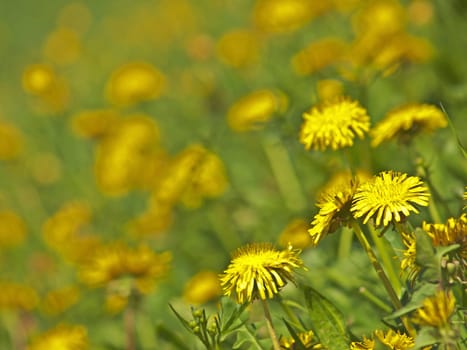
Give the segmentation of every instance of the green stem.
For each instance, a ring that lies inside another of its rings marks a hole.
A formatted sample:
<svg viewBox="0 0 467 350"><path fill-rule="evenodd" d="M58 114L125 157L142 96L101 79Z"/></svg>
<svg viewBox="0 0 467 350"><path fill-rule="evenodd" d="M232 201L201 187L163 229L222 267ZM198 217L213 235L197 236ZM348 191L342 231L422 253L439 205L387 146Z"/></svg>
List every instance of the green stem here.
<svg viewBox="0 0 467 350"><path fill-rule="evenodd" d="M261 299L265 316L267 328L272 341L273 347L274 350L281 350L281 348L276 334L272 324L272 321L269 309L269 307L266 300Z"/></svg>
<svg viewBox="0 0 467 350"><path fill-rule="evenodd" d="M400 294L401 288L401 283L398 275L395 270L393 260L390 255L387 244L384 237L379 237L374 227L371 224L366 226L370 229L369 230L371 235L382 261L392 285L398 295Z"/></svg>
<svg viewBox="0 0 467 350"><path fill-rule="evenodd" d="M365 297L375 305L385 312L387 313L391 313L392 309L385 303L380 299L364 287L360 287L359 289L359 293Z"/></svg>
<svg viewBox="0 0 467 350"><path fill-rule="evenodd" d="M278 137L273 135L269 135L264 137L262 142L265 153L268 159L277 184L286 204L288 208L294 211L302 211L306 206L306 200L303 194L300 183L293 166L288 152Z"/></svg>
<svg viewBox="0 0 467 350"><path fill-rule="evenodd" d="M350 255L353 237L353 231L347 227L343 227L340 236L339 244L338 249L338 260L343 261L347 260Z"/></svg>
<svg viewBox="0 0 467 350"><path fill-rule="evenodd" d="M401 303L396 294L393 288L391 283L379 262L370 244L361 229L359 225L356 221L352 221L351 225L357 237L362 245L368 256L378 276L382 282L385 288L392 303L396 310L402 307Z"/></svg>

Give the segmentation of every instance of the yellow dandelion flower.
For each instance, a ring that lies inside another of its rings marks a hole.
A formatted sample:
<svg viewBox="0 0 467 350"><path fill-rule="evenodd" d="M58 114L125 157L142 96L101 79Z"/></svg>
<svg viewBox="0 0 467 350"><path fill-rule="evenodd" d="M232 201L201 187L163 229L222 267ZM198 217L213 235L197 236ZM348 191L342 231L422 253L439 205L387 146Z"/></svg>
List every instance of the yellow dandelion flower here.
<svg viewBox="0 0 467 350"><path fill-rule="evenodd" d="M19 310L31 310L35 308L39 302L39 298L35 290L31 287L20 283L8 282L0 281L0 309Z"/></svg>
<svg viewBox="0 0 467 350"><path fill-rule="evenodd" d="M434 4L427 0L415 0L410 3L407 9L409 20L413 23L419 26L425 25L431 22L434 16Z"/></svg>
<svg viewBox="0 0 467 350"><path fill-rule="evenodd" d="M312 19L330 8L332 4L331 2L323 1L301 0L259 0L256 4L253 15L255 25L260 29L267 32L280 32L291 31L300 28Z"/></svg>
<svg viewBox="0 0 467 350"><path fill-rule="evenodd" d="M8 160L17 158L21 152L23 148L23 137L19 129L12 125L12 124L0 121L0 160Z"/></svg>
<svg viewBox="0 0 467 350"><path fill-rule="evenodd" d="M393 331L394 330L389 330L386 332L377 329L374 333L377 338L385 345L394 350L407 350L413 348L415 343L413 338L405 334Z"/></svg>
<svg viewBox="0 0 467 350"><path fill-rule="evenodd" d="M42 299L40 307L43 312L48 315L57 315L62 313L67 310L78 302L80 296L80 292L78 287L74 285L70 285L68 286L62 287L49 291Z"/></svg>
<svg viewBox="0 0 467 350"><path fill-rule="evenodd" d="M407 249L403 251L403 256L400 262L400 266L402 271L407 271L407 276L408 280L413 280L418 273L420 268L416 263L416 238L414 234L410 233L402 233L403 243Z"/></svg>
<svg viewBox="0 0 467 350"><path fill-rule="evenodd" d="M425 222L422 223L422 228L431 238L434 246L446 246L456 244L460 244L459 253L464 259L467 259L467 214L463 213L459 218L449 218L445 224L429 224Z"/></svg>
<svg viewBox="0 0 467 350"><path fill-rule="evenodd" d="M113 72L107 84L106 94L109 101L113 104L119 106L124 106L158 98L162 93L166 84L166 80L163 74L156 68L150 64L145 62L131 62L120 67Z"/></svg>
<svg viewBox="0 0 467 350"><path fill-rule="evenodd" d="M347 187L351 180L356 179L360 183L370 180L373 175L366 170L362 169L357 169L352 173L351 171L347 170L337 172L331 176L331 178L319 189L317 197L319 198L324 193L329 191L333 191L334 188L343 188Z"/></svg>
<svg viewBox="0 0 467 350"><path fill-rule="evenodd" d="M138 187L141 183L141 176L146 174L149 168L148 166L160 152L159 139L160 135L158 126L154 120L148 116L137 114L124 118L113 128L111 133L100 142L97 147L96 152L94 168L95 177L99 188L104 194L117 196L125 194L132 189Z"/></svg>
<svg viewBox="0 0 467 350"><path fill-rule="evenodd" d="M430 326L440 328L447 326L455 310L456 304L456 300L452 291L446 292L440 289L434 296L426 298L423 302L422 306L416 310L412 319L414 323L426 326Z"/></svg>
<svg viewBox="0 0 467 350"><path fill-rule="evenodd" d="M339 38L325 38L312 43L294 55L291 62L294 70L298 75L307 75L312 74L323 69L340 61L347 48L347 44Z"/></svg>
<svg viewBox="0 0 467 350"><path fill-rule="evenodd" d="M203 304L211 300L213 300L222 295L222 291L217 273L208 270L204 270L197 273L185 284L184 288L183 297L188 303L195 304Z"/></svg>
<svg viewBox="0 0 467 350"><path fill-rule="evenodd" d="M227 65L237 68L244 67L252 64L258 59L260 44L259 40L256 34L250 30L240 29L233 30L226 33L221 37L217 45L217 53L221 61Z"/></svg>
<svg viewBox="0 0 467 350"><path fill-rule="evenodd" d="M374 218L376 226L387 226L392 222L399 222L409 216L411 211L418 213L417 209L413 204L424 206L428 205L430 196L427 188L418 177L409 176L406 174L390 171L382 172L371 180L361 184L355 193L352 205L351 210L355 218L364 217L363 222L365 225L370 218Z"/></svg>
<svg viewBox="0 0 467 350"><path fill-rule="evenodd" d="M229 109L227 116L227 121L230 128L237 132L242 132L257 129L270 120L275 113L285 110L287 103L286 97L282 93L269 90L257 90L243 97L234 103Z"/></svg>
<svg viewBox="0 0 467 350"><path fill-rule="evenodd" d="M313 246L316 246L323 237L330 233L332 233L349 222L352 218L350 211L350 207L356 190L358 185L358 181L351 179L346 185L332 188L328 191L323 193L319 199L317 205L320 209L311 223L311 227L308 231L312 239Z"/></svg>
<svg viewBox="0 0 467 350"><path fill-rule="evenodd" d="M322 79L317 82L317 93L320 101L330 100L338 97L343 95L343 85L341 81L333 79Z"/></svg>
<svg viewBox="0 0 467 350"><path fill-rule="evenodd" d="M294 219L284 228L279 237L278 242L281 247L286 247L290 244L295 247L301 249L308 247L312 244L312 240L308 232L308 225L306 221L302 219Z"/></svg>
<svg viewBox="0 0 467 350"><path fill-rule="evenodd" d="M169 263L172 255L168 252L157 254L145 244L133 249L121 243L116 243L100 247L88 260L82 264L80 271L80 279L87 285L93 288L102 287L108 285L112 282L122 279L122 281L127 277L131 278L131 285L129 286L131 290L135 289L142 294L147 294L152 291L157 281L165 276L169 269Z"/></svg>
<svg viewBox="0 0 467 350"><path fill-rule="evenodd" d="M297 334L298 337L302 346L306 349L314 350L323 349L322 345L316 342L314 332L310 330L306 332L301 332ZM292 350L295 349L295 339L292 337L281 337L279 340L281 349L288 349Z"/></svg>
<svg viewBox="0 0 467 350"><path fill-rule="evenodd" d="M325 101L318 105L313 107L307 112L303 114L304 121L300 131L300 142L305 145L306 149L324 150L328 148L335 150L353 145L353 139L357 136L362 139L365 133L370 129L370 119L366 111L357 101L353 101L347 98L338 98L334 100Z"/></svg>
<svg viewBox="0 0 467 350"><path fill-rule="evenodd" d="M265 243L252 243L237 249L234 253L230 264L220 277L221 284L224 295L231 296L240 304L247 303L259 298L263 300L274 297L288 281L295 281L292 273L294 269L304 267L303 261L299 257L300 251L294 249L290 245L286 250L278 251L271 244Z"/></svg>
<svg viewBox="0 0 467 350"><path fill-rule="evenodd" d="M166 203L155 200L150 200L150 204L146 210L128 223L128 230L131 236L136 238L153 237L166 231L171 225L173 221L173 207L171 203Z"/></svg>
<svg viewBox="0 0 467 350"><path fill-rule="evenodd" d="M69 325L61 324L36 337L27 348L27 350L85 350L89 348L87 332L86 327L79 325Z"/></svg>
<svg viewBox="0 0 467 350"><path fill-rule="evenodd" d="M48 61L63 65L71 64L77 61L80 56L81 56L82 48L81 40L75 31L65 27L60 27L50 33L47 38L43 48L44 57L46 57Z"/></svg>
<svg viewBox="0 0 467 350"><path fill-rule="evenodd" d="M374 350L375 348L375 341L372 339L364 336L362 342L352 342L350 345L350 350Z"/></svg>
<svg viewBox="0 0 467 350"><path fill-rule="evenodd" d="M85 138L99 138L108 135L119 122L119 117L115 111L111 109L98 109L96 110L86 110L76 113L71 120L71 128L76 135Z"/></svg>
<svg viewBox="0 0 467 350"><path fill-rule="evenodd" d="M411 140L410 138L420 132L431 132L438 128L443 128L447 126L447 119L443 112L435 106L424 104L410 104L394 109L387 114L370 132L372 139L371 144L374 148L385 141L393 139L397 137L403 141Z"/></svg>
<svg viewBox="0 0 467 350"><path fill-rule="evenodd" d="M53 89L56 84L57 77L52 67L48 65L44 64L33 64L26 67L23 73L22 77L22 81L23 89L27 92L33 95L44 95Z"/></svg>
<svg viewBox="0 0 467 350"><path fill-rule="evenodd" d="M27 233L27 229L26 224L23 219L13 212L9 210L2 210L0 213L0 249L14 247L19 245L25 240Z"/></svg>

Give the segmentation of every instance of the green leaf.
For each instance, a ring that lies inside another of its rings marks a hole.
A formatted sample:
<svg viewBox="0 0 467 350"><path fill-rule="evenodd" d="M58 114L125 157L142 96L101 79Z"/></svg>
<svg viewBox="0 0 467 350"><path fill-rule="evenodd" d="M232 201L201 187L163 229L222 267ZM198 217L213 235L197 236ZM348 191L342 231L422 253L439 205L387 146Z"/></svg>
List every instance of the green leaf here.
<svg viewBox="0 0 467 350"><path fill-rule="evenodd" d="M169 306L176 316L185 327L186 329L192 333L193 331L189 324L189 322L182 317L174 308L170 303Z"/></svg>
<svg viewBox="0 0 467 350"><path fill-rule="evenodd" d="M435 343L440 343L441 339L437 333L438 333L435 328L431 327L422 327L417 333L415 340L415 345L413 349L414 350L422 348L426 346L431 345Z"/></svg>
<svg viewBox="0 0 467 350"><path fill-rule="evenodd" d="M438 287L438 284L428 283L423 283L418 289L414 291L410 301L403 307L392 314L384 318L386 320L394 319L402 316L422 306L423 302L426 298L434 295Z"/></svg>
<svg viewBox="0 0 467 350"><path fill-rule="evenodd" d="M419 228L415 229L416 241L416 264L422 268L420 275L420 279L427 281L439 281L441 278L441 273L438 260L435 254L431 239L425 232Z"/></svg>
<svg viewBox="0 0 467 350"><path fill-rule="evenodd" d="M312 323L313 330L318 337L322 345L329 350L348 350L349 346L349 337L346 330L343 316L339 310L328 300L314 289L305 285L304 290L305 301L309 316Z"/></svg>
<svg viewBox="0 0 467 350"><path fill-rule="evenodd" d="M252 348L259 350L266 350L263 346L259 341L256 334L255 329L253 325L246 325L240 329L237 333L237 337L236 341L231 348L235 349L239 349L242 345L247 344L253 345L252 346Z"/></svg>
<svg viewBox="0 0 467 350"><path fill-rule="evenodd" d="M176 348L182 350L187 350L191 349L186 345L186 342L182 341L176 334L162 324L159 324L156 328L156 332L158 337L173 345Z"/></svg>
<svg viewBox="0 0 467 350"><path fill-rule="evenodd" d="M287 320L283 319L283 321L285 324L288 330L295 342L294 345L294 349L299 350L307 350L305 346L302 343L297 333L290 323L287 322Z"/></svg>

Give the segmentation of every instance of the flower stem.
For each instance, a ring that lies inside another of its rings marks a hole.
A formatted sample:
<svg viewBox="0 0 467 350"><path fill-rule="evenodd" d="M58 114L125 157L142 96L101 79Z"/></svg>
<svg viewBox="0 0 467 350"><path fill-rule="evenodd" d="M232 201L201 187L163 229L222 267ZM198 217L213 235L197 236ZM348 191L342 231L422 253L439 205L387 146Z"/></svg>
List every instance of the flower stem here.
<svg viewBox="0 0 467 350"><path fill-rule="evenodd" d="M359 293L365 297L371 302L375 305L379 307L379 308L387 313L389 313L393 310L391 308L376 296L367 289L364 287L360 287L359 289Z"/></svg>
<svg viewBox="0 0 467 350"><path fill-rule="evenodd" d="M379 237L374 227L371 224L366 226L370 229L369 230L371 235L382 261L392 285L398 295L401 290L401 283L397 273L396 273L393 262L389 253L387 245L385 243L385 237Z"/></svg>
<svg viewBox="0 0 467 350"><path fill-rule="evenodd" d="M265 316L267 326L270 337L272 341L273 347L274 350L281 350L281 348L276 334L272 324L272 321L269 309L269 307L266 300L261 299Z"/></svg>
<svg viewBox="0 0 467 350"><path fill-rule="evenodd" d="M353 231L346 227L343 227L340 236L339 244L338 249L338 258L340 261L344 261L349 257L351 249L353 236Z"/></svg>
<svg viewBox="0 0 467 350"><path fill-rule="evenodd" d="M395 309L399 309L402 307L401 303L396 294L391 283L379 262L368 241L361 229L359 225L356 221L352 221L351 225L357 237L362 245L368 256L378 276L382 282Z"/></svg>
<svg viewBox="0 0 467 350"><path fill-rule="evenodd" d="M382 282L395 309L398 310L402 308L402 305L395 292L391 283L379 262L368 241L357 222L354 219L351 223L352 228L367 254L378 276ZM414 329L411 326L406 317L401 317L402 322L409 334L414 335L415 333Z"/></svg>
<svg viewBox="0 0 467 350"><path fill-rule="evenodd" d="M126 337L126 350L136 350L136 310L137 296L133 294L136 292L131 292L129 299L128 305L125 309L123 317L124 317L124 329Z"/></svg>
<svg viewBox="0 0 467 350"><path fill-rule="evenodd" d="M278 137L273 135L269 135L264 137L262 142L265 153L268 159L275 179L286 204L289 209L296 211L302 211L306 206L306 200L303 194L300 183L296 174L288 152Z"/></svg>

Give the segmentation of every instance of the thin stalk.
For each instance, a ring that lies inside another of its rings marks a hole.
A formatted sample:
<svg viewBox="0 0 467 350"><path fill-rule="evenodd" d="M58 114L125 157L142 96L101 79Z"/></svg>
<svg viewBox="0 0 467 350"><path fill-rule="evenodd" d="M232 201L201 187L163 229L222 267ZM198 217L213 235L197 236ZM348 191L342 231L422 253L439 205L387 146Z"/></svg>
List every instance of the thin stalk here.
<svg viewBox="0 0 467 350"><path fill-rule="evenodd" d="M293 312L284 300L278 294L277 298L282 308L289 318L290 320L298 326L300 325L300 322L296 315Z"/></svg>
<svg viewBox="0 0 467 350"><path fill-rule="evenodd" d="M391 313L392 309L385 303L375 295L369 291L364 287L360 287L359 289L359 293L366 298L376 306L380 308L382 310L387 313Z"/></svg>
<svg viewBox="0 0 467 350"><path fill-rule="evenodd" d="M280 140L277 136L270 135L267 137L263 138L262 143L264 151L269 161L275 180L283 198L288 208L295 211L302 211L306 206L306 200L303 194L300 182L297 176L288 152Z"/></svg>
<svg viewBox="0 0 467 350"><path fill-rule="evenodd" d="M137 299L136 301L137 296L134 295L134 292L132 292L129 297L129 301L127 306L125 309L123 317L124 325L124 329L126 337L126 350L136 350L136 307Z"/></svg>
<svg viewBox="0 0 467 350"><path fill-rule="evenodd" d="M353 231L347 227L343 227L341 231L338 249L338 260L343 261L347 260L350 255L353 237Z"/></svg>
<svg viewBox="0 0 467 350"><path fill-rule="evenodd" d="M401 283L398 275L395 270L394 266L393 261L387 248L387 246L383 240L386 238L382 237L379 237L374 227L371 224L367 226L369 229L372 239L381 258L383 265L385 268L392 285L398 295L400 294L401 288Z"/></svg>
<svg viewBox="0 0 467 350"><path fill-rule="evenodd" d="M362 245L368 256L378 276L382 282L395 309L398 310L402 308L402 305L395 292L392 286L390 281L387 276L373 251L371 246L368 241L361 229L358 223L354 220L351 225L357 237ZM411 326L407 318L405 317L400 317L406 329L410 335L415 335L415 331Z"/></svg>
<svg viewBox="0 0 467 350"><path fill-rule="evenodd" d="M273 327L272 320L269 309L269 307L266 300L261 299L265 316L267 328L271 339L272 340L273 348L275 350L281 350L280 344L279 343L278 338Z"/></svg>

